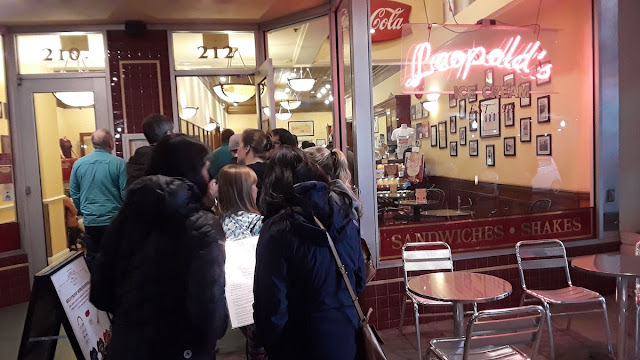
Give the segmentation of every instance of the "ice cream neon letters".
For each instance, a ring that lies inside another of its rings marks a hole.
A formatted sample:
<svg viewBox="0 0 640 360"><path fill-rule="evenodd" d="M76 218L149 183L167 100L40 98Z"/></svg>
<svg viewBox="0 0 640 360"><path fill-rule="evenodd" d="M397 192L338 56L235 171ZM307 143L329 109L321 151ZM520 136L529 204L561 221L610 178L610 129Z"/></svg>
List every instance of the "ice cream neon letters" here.
<svg viewBox="0 0 640 360"><path fill-rule="evenodd" d="M420 84L421 80L437 72L442 72L452 70L457 70L457 78L466 79L472 67L493 67L509 69L523 76L527 76L532 79L544 80L550 78L552 65L550 62L540 63L547 55L547 51L542 49L539 41L526 43L521 43L521 37L517 36L505 39L504 46L488 50L481 46L473 47L464 50L444 51L433 54L430 42L423 42L412 47L410 52L408 71L405 86L415 88Z"/></svg>

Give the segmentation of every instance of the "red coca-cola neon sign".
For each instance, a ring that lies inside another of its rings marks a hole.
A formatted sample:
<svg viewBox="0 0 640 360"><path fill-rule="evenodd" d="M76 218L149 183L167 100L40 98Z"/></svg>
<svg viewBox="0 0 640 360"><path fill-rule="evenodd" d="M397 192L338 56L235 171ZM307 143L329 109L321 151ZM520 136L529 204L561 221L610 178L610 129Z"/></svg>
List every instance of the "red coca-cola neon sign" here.
<svg viewBox="0 0 640 360"><path fill-rule="evenodd" d="M503 68L514 71L522 76L532 79L545 80L551 76L552 63L548 62L540 64L548 54L546 50L542 49L540 41L521 43L521 36L505 38L502 46L488 50L482 46L475 46L470 48L432 53L432 48L430 42L425 42L412 46L409 55L410 64L405 82L405 86L416 89L422 82L426 78L437 72L443 72L452 70L457 71L456 76L460 79L465 80L469 72L473 67L492 67Z"/></svg>
<svg viewBox="0 0 640 360"><path fill-rule="evenodd" d="M402 25L409 23L409 18L411 11L411 6L406 4L387 0L371 0L371 15L370 19L371 37L371 42L379 42L402 38Z"/></svg>

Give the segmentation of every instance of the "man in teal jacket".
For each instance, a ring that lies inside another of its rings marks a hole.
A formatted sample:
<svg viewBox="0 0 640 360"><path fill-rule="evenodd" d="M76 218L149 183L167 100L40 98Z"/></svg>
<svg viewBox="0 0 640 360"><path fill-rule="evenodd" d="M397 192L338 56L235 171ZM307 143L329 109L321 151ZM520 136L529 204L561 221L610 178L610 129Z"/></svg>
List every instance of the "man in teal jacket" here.
<svg viewBox="0 0 640 360"><path fill-rule="evenodd" d="M219 148L215 150L207 157L210 162L210 166L208 170L211 179L217 178L218 172L226 165L231 163L233 157L229 148L229 142L230 138L234 135L234 131L231 129L226 129L221 132L221 140L222 144Z"/></svg>
<svg viewBox="0 0 640 360"><path fill-rule="evenodd" d="M126 171L126 162L122 159L111 154L115 146L113 138L109 130L100 129L92 134L91 138L95 151L90 154L79 159L74 163L69 184L71 198L83 219L85 227L85 246L87 250L87 261L90 271L94 259L100 249L100 242L107 227L119 211L124 201L127 178Z"/></svg>

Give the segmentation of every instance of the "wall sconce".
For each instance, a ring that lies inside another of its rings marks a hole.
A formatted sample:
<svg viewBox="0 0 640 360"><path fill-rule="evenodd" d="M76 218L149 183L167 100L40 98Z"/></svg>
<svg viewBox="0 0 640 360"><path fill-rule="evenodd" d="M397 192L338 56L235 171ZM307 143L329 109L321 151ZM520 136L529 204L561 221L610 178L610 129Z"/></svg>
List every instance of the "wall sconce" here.
<svg viewBox="0 0 640 360"><path fill-rule="evenodd" d="M183 120L188 120L194 117L196 114L199 108L197 107L183 107L181 112L180 117Z"/></svg>

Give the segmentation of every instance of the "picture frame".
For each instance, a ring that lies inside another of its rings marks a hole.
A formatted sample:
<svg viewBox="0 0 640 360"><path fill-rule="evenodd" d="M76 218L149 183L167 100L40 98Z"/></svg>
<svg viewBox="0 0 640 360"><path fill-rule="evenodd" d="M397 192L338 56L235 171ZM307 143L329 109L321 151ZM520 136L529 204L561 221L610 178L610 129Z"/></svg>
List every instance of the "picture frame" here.
<svg viewBox="0 0 640 360"><path fill-rule="evenodd" d="M504 149L504 156L516 156L516 144L515 137L505 137L503 141Z"/></svg>
<svg viewBox="0 0 640 360"><path fill-rule="evenodd" d="M482 138L497 137L501 137L501 123L500 98L492 98L490 99L485 99L480 101L480 118L479 122L480 136Z"/></svg>
<svg viewBox="0 0 640 360"><path fill-rule="evenodd" d="M537 123L546 123L551 121L550 114L550 95L546 95L537 98Z"/></svg>
<svg viewBox="0 0 640 360"><path fill-rule="evenodd" d="M431 133L431 137L430 135L431 141L431 147L437 147L438 145L438 141L437 143L438 136L437 125L431 125L430 127Z"/></svg>
<svg viewBox="0 0 640 360"><path fill-rule="evenodd" d="M454 134L457 130L457 116L453 115L454 116L450 116L449 123L450 133Z"/></svg>
<svg viewBox="0 0 640 360"><path fill-rule="evenodd" d="M314 121L308 120L310 121L288 121L288 128L289 132L297 136L314 136Z"/></svg>
<svg viewBox="0 0 640 360"><path fill-rule="evenodd" d="M467 110L466 107L466 100L462 99L463 100L459 100L458 105L458 115L459 119L465 119Z"/></svg>
<svg viewBox="0 0 640 360"><path fill-rule="evenodd" d="M457 105L457 100L453 94L449 94L449 108L455 108Z"/></svg>
<svg viewBox="0 0 640 360"><path fill-rule="evenodd" d="M8 135L0 135L0 152L4 154L12 153L10 136Z"/></svg>
<svg viewBox="0 0 640 360"><path fill-rule="evenodd" d="M547 85L547 84L551 83L551 74L547 79L541 80L537 78L536 79L536 85L539 86ZM537 74L537 70L551 63L551 61L547 61L540 63L536 66L536 72Z"/></svg>
<svg viewBox="0 0 640 360"><path fill-rule="evenodd" d="M531 142L531 128L532 122L531 117L527 117L525 118L521 118L520 121L520 142Z"/></svg>
<svg viewBox="0 0 640 360"><path fill-rule="evenodd" d="M438 123L438 127L437 131L438 135L438 148L441 149L446 149L448 144L447 143L447 123L446 121L442 121Z"/></svg>
<svg viewBox="0 0 640 360"><path fill-rule="evenodd" d="M542 135L537 135L536 138L536 155L539 156L551 156L552 154L552 141L551 134L544 134Z"/></svg>
<svg viewBox="0 0 640 360"><path fill-rule="evenodd" d="M467 127L465 126L459 128L459 145L462 146L466 146L467 144L467 136L466 138L467 132Z"/></svg>
<svg viewBox="0 0 640 360"><path fill-rule="evenodd" d="M423 138L423 124L421 123L417 123L415 126L415 130L416 138L419 139Z"/></svg>
<svg viewBox="0 0 640 360"><path fill-rule="evenodd" d="M508 73L503 76L503 85L506 86L515 86L515 74L513 73Z"/></svg>
<svg viewBox="0 0 640 360"><path fill-rule="evenodd" d="M416 108L415 106L411 106L410 109L411 120L415 120L417 119Z"/></svg>
<svg viewBox="0 0 640 360"><path fill-rule="evenodd" d="M140 133L135 133L131 134L122 134L123 150L123 158L127 160L134 155L136 150L141 147L150 145L149 144L144 134ZM89 137L91 135L89 132Z"/></svg>
<svg viewBox="0 0 640 360"><path fill-rule="evenodd" d="M494 82L494 73L493 68L488 68L490 69L486 69L484 73L485 75L485 86L492 86Z"/></svg>
<svg viewBox="0 0 640 360"><path fill-rule="evenodd" d="M450 156L455 157L457 157L458 153L458 146L457 148L458 142L456 141L452 141L449 143L450 155Z"/></svg>
<svg viewBox="0 0 640 360"><path fill-rule="evenodd" d="M316 139L316 143L315 141L316 146L324 146L322 147L326 146L326 139L320 138L322 139Z"/></svg>
<svg viewBox="0 0 640 360"><path fill-rule="evenodd" d="M486 145L486 165L491 167L495 166L495 145L491 144L492 145Z"/></svg>
<svg viewBox="0 0 640 360"><path fill-rule="evenodd" d="M508 103L503 105L504 111L504 126L507 127L511 127L515 126L515 103Z"/></svg>
<svg viewBox="0 0 640 360"><path fill-rule="evenodd" d="M519 84L523 87L528 87L529 91L529 96L526 98L520 98L520 107L522 108L531 106L531 92L530 94L531 88L531 82L529 81Z"/></svg>
<svg viewBox="0 0 640 360"><path fill-rule="evenodd" d="M469 143L469 156L473 157L477 157L478 155L478 140L470 140Z"/></svg>
<svg viewBox="0 0 640 360"><path fill-rule="evenodd" d="M1 105L3 105L3 116L5 119L9 119L9 109L8 104L9 103L5 102Z"/></svg>
<svg viewBox="0 0 640 360"><path fill-rule="evenodd" d="M4 118L3 105L4 104L0 102L0 119Z"/></svg>
<svg viewBox="0 0 640 360"><path fill-rule="evenodd" d="M416 119L422 119L423 117L423 108L421 103L417 103L419 104L415 105L416 111Z"/></svg>
<svg viewBox="0 0 640 360"><path fill-rule="evenodd" d="M478 131L479 124L478 123L478 112L474 110L473 110L469 112L469 131L473 131L474 132Z"/></svg>
<svg viewBox="0 0 640 360"><path fill-rule="evenodd" d="M476 91L477 91L477 87L478 86L474 85L470 87L467 101L470 103L472 103L477 102L478 98Z"/></svg>

